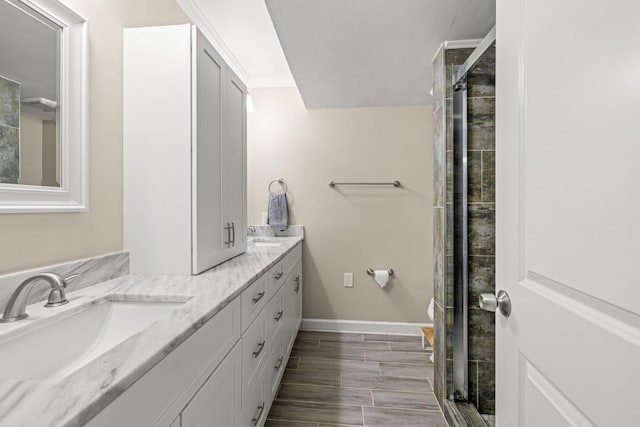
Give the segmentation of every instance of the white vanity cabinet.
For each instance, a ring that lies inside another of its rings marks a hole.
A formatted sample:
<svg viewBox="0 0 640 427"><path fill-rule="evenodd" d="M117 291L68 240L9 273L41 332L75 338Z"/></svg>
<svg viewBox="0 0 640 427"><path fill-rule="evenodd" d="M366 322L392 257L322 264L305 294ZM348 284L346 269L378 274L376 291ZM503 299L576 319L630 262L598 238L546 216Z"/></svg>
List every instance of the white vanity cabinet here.
<svg viewBox="0 0 640 427"><path fill-rule="evenodd" d="M197 274L246 251L246 87L230 69L203 35L192 24L124 29L124 247L130 250L131 273Z"/></svg>
<svg viewBox="0 0 640 427"><path fill-rule="evenodd" d="M301 285L301 244L298 243L277 263L252 283L238 296L117 398L108 406L87 423L87 427L134 426L188 427L262 427L265 422L286 367L301 321Z"/></svg>
<svg viewBox="0 0 640 427"><path fill-rule="evenodd" d="M291 350L301 323L302 308L301 255L301 244L298 244L277 264L263 275L264 284L258 286L257 289L264 289L268 298L265 302L261 312L247 328L243 323L242 343L243 347L243 371L242 414L243 426L249 427L262 426L270 409L286 367ZM246 313L255 310L253 299L243 298L242 303L243 320ZM246 289L253 298L256 294L256 290Z"/></svg>

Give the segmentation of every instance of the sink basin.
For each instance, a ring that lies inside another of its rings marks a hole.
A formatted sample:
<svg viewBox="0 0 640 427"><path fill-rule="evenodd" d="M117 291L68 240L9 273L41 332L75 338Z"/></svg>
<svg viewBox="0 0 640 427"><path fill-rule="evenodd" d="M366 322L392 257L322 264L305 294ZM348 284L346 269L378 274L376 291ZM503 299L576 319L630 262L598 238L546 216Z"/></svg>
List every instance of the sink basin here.
<svg viewBox="0 0 640 427"><path fill-rule="evenodd" d="M255 246L258 247L276 247L281 245L283 243L275 242L269 242L263 241L261 242L255 242Z"/></svg>
<svg viewBox="0 0 640 427"><path fill-rule="evenodd" d="M25 380L41 380L61 378L71 373L102 355L120 343L148 327L155 321L165 317L174 309L185 302L129 301L107 300L89 305L83 310L58 319L42 319L40 325L33 324L24 334L4 338L0 336L0 378L7 378Z"/></svg>
<svg viewBox="0 0 640 427"><path fill-rule="evenodd" d="M280 242L275 242L271 239L254 239L253 242L256 247L276 247L282 245L282 243Z"/></svg>

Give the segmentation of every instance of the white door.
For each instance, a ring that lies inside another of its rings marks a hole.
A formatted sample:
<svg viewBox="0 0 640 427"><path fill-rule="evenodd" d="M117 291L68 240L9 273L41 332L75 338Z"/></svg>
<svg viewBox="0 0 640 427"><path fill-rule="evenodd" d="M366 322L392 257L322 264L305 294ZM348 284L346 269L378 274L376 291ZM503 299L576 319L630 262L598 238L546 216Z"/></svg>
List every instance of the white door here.
<svg viewBox="0 0 640 427"><path fill-rule="evenodd" d="M640 2L625 0L593 1L573 0L497 0L496 142L497 158L497 289L509 292L513 309L509 318L496 314L497 351L496 406L498 427L611 426L639 425L637 387L640 382L640 188L640 24Z"/></svg>

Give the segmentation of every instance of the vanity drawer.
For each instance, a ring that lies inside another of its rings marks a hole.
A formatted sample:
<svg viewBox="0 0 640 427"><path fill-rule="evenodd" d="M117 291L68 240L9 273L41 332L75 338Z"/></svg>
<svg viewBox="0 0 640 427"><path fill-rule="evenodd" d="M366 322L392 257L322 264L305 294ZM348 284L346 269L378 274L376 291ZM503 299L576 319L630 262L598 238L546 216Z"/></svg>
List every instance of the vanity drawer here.
<svg viewBox="0 0 640 427"><path fill-rule="evenodd" d="M264 377L261 375L259 380L254 387L249 393L243 394L242 411L242 427L258 427L263 425L266 419L269 409L270 409L266 397L264 383L265 385Z"/></svg>
<svg viewBox="0 0 640 427"><path fill-rule="evenodd" d="M284 287L280 287L279 289L270 301L265 309L266 313L267 336L270 341L273 341L283 328L286 322L286 317L284 303Z"/></svg>
<svg viewBox="0 0 640 427"><path fill-rule="evenodd" d="M285 276L283 270L283 265L281 260L264 274L267 289L267 293L270 298L275 294L285 281Z"/></svg>
<svg viewBox="0 0 640 427"><path fill-rule="evenodd" d="M245 290L243 292L241 297L242 313L242 330L245 331L258 315L268 300L267 290L265 286L265 276L263 275Z"/></svg>
<svg viewBox="0 0 640 427"><path fill-rule="evenodd" d="M264 368L266 398L268 402L272 402L276 395L281 378L285 370L287 363L287 358L284 351L283 339L284 335L280 334L277 340L273 341L272 352Z"/></svg>
<svg viewBox="0 0 640 427"><path fill-rule="evenodd" d="M263 310L262 312L250 326L242 337L242 370L243 390L251 390L257 382L261 374L262 365L269 354L271 345L267 337L266 324L267 311Z"/></svg>

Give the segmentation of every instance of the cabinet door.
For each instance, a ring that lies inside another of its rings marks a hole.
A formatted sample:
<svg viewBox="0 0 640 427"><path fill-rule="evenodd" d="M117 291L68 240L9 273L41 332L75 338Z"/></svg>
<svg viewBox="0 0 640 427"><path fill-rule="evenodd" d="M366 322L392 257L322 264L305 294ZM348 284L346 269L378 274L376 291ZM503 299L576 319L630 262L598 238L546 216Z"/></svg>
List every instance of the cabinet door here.
<svg viewBox="0 0 640 427"><path fill-rule="evenodd" d="M222 145L222 189L223 211L223 223L232 225L231 232L232 242L227 251L231 257L246 251L246 87L234 73L227 69L225 84L223 120L224 131Z"/></svg>
<svg viewBox="0 0 640 427"><path fill-rule="evenodd" d="M240 427L241 411L241 348L238 343L213 373L183 411L181 415L181 427Z"/></svg>
<svg viewBox="0 0 640 427"><path fill-rule="evenodd" d="M224 257L223 247L227 236L223 226L221 205L222 195L221 148L222 140L222 105L226 66L222 59L202 34L194 28L192 57L194 62L195 74L192 78L194 114L192 118L194 131L192 146L192 164L193 242L193 264L192 273L197 274L223 261Z"/></svg>

